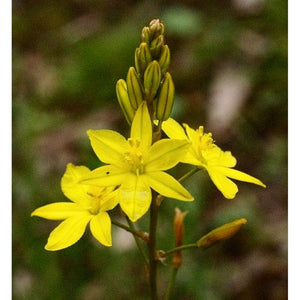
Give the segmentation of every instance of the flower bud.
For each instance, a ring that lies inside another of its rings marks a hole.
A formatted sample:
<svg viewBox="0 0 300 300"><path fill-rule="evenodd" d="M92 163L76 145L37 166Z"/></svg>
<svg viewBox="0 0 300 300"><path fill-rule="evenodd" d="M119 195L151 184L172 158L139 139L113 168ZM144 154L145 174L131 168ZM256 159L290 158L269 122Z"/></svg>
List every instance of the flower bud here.
<svg viewBox="0 0 300 300"><path fill-rule="evenodd" d="M162 74L164 74L168 68L170 64L170 51L168 45L164 45L162 48L160 56L159 61L158 60L161 70Z"/></svg>
<svg viewBox="0 0 300 300"><path fill-rule="evenodd" d="M184 219L188 212L181 212L181 210L180 209L176 207L175 210L174 224L175 242L175 246L178 247L182 245L183 244L184 230ZM180 251L176 251L174 254L172 261L173 267L175 268L179 268L182 262L182 252Z"/></svg>
<svg viewBox="0 0 300 300"><path fill-rule="evenodd" d="M137 72L142 76L145 70L148 65L152 60L152 59L149 47L147 43L143 42L144 43L141 43L139 48L136 49L135 56L135 64Z"/></svg>
<svg viewBox="0 0 300 300"><path fill-rule="evenodd" d="M139 106L139 105L143 100L143 95L141 85L139 79L135 70L134 67L130 67L128 71L126 80L127 84L127 90L130 102L132 107L133 107L136 111Z"/></svg>
<svg viewBox="0 0 300 300"><path fill-rule="evenodd" d="M162 47L164 44L164 39L163 35L159 35L158 37L153 40L152 41L150 45L150 52L152 56L154 59L159 58Z"/></svg>
<svg viewBox="0 0 300 300"><path fill-rule="evenodd" d="M126 119L129 124L130 126L132 122L135 114L135 111L130 102L127 90L127 85L124 79L119 79L116 85L116 92L118 100L118 101Z"/></svg>
<svg viewBox="0 0 300 300"><path fill-rule="evenodd" d="M149 44L150 40L150 31L149 27L145 27L142 29L141 38L141 42L145 42L145 43Z"/></svg>
<svg viewBox="0 0 300 300"><path fill-rule="evenodd" d="M159 35L160 35L164 34L164 24L159 21L159 19L154 19L150 22L149 26L151 37L155 38Z"/></svg>
<svg viewBox="0 0 300 300"><path fill-rule="evenodd" d="M174 85L172 78L169 72L166 72L164 80L161 86L156 104L156 116L158 120L162 121L166 121L169 117L170 116L174 101L175 88Z"/></svg>
<svg viewBox="0 0 300 300"><path fill-rule="evenodd" d="M245 218L241 218L236 220L229 223L227 223L211 231L207 234L197 241L197 246L200 247L207 248L220 241L225 240L231 237L238 232L243 225L247 223L247 221Z"/></svg>
<svg viewBox="0 0 300 300"><path fill-rule="evenodd" d="M157 61L153 60L148 66L145 71L144 76L144 87L147 100L147 101L151 102L154 98L159 87L161 79L161 74L160 67Z"/></svg>

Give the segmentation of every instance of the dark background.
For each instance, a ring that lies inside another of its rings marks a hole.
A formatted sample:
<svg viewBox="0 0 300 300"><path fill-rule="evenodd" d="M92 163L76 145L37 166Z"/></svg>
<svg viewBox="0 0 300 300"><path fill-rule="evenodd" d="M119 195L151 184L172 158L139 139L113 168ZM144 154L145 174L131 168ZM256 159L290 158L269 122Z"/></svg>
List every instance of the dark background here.
<svg viewBox="0 0 300 300"><path fill-rule="evenodd" d="M216 142L223 150L230 150L238 161L237 168L259 178L267 185L267 189L244 183L238 183L239 192L234 200L226 200L214 186L205 172L200 172L184 184L196 198L191 204L167 199L160 209L158 233L158 248L166 250L174 246L172 225L175 206L189 211L185 220L186 228L185 243L192 243L213 228L235 219L245 217L249 221L235 237L206 251L189 250L183 253L183 264L178 273L174 299L245 300L251 299L278 300L287 299L287 0L180 1L108 1L70 0L28 1L14 0L12 6L13 60L12 79L13 153L12 240L13 244L12 291L13 299L148 299L148 288L141 258L130 235L113 226L113 247L103 247L94 240L88 230L80 241L70 248L56 252L49 252L43 249L48 237L56 222L30 217L30 213L36 208L49 203L66 200L60 189L60 180L69 162L94 168L100 164L91 148L85 132L89 129L110 128L128 136L128 128L117 102L115 91L116 80L125 77L129 67L134 65L134 52L140 41L140 32L154 17L164 21L166 29L165 37L172 56L170 69L176 88L176 101L172 116L181 122L189 123L193 128L203 124L207 131L211 131ZM170 275L170 265L159 267L159 294L163 294ZM183 165L170 171L177 178L191 167ZM135 225L144 230L148 229L148 214ZM120 217L117 209L110 213L115 218Z"/></svg>

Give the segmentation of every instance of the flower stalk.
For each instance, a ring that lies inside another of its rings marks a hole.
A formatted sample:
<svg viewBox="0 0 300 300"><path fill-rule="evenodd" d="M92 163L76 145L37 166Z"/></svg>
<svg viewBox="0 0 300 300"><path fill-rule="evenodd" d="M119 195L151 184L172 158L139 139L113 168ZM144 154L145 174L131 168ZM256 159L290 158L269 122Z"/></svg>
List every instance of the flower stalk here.
<svg viewBox="0 0 300 300"><path fill-rule="evenodd" d="M157 293L157 260L156 239L156 235L158 216L158 207L156 203L154 196L150 207L150 219L149 240L149 245L148 243L149 251L149 261L150 265L149 274L150 292L152 300L156 300L158 298Z"/></svg>

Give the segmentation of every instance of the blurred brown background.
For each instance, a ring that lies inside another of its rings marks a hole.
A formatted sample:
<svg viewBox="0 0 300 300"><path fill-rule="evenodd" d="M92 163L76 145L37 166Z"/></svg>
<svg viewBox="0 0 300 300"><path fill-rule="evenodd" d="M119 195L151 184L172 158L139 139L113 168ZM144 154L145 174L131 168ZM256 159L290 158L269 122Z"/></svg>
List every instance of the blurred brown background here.
<svg viewBox="0 0 300 300"><path fill-rule="evenodd" d="M148 289L141 258L130 235L113 226L113 247L106 248L96 243L88 230L80 241L70 248L57 252L47 252L43 248L55 222L30 217L30 213L37 207L53 202L66 201L60 189L60 179L68 162L95 168L99 163L91 148L85 132L90 128L110 128L127 135L129 130L116 100L115 85L118 78L125 78L128 68L134 65L134 52L140 41L140 32L154 17L164 21L166 29L166 42L170 47L172 59L170 69L176 88L176 101L172 116L195 127L201 125L212 132L217 144L224 150L231 150L238 161L237 168L259 178L267 185L267 189L244 183L238 183L240 191L234 200L226 200L215 188L205 172L199 173L185 184L196 198L192 204L168 199L162 205L159 218L158 247L166 250L173 247L172 221L175 206L187 211L185 243L191 243L213 228L236 218L245 217L249 221L235 237L204 252L195 250L184 252L182 268L178 272L175 299L242 300L258 299L287 300L287 1L281 0L144 1L36 0L14 0L12 16L13 40L12 56L13 60L13 262L13 299L147 299ZM170 267L161 265L159 269L159 288L162 295L170 274ZM180 177L189 167L184 165L171 171L174 176ZM136 225L147 231L148 214ZM116 219L120 213L116 210L111 213Z"/></svg>

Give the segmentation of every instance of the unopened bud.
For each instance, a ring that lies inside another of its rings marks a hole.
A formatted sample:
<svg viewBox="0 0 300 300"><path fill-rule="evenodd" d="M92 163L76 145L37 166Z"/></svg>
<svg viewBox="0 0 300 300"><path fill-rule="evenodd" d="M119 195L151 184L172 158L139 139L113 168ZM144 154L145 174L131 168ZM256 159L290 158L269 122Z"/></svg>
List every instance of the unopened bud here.
<svg viewBox="0 0 300 300"><path fill-rule="evenodd" d="M176 206L175 211L174 223L175 241L175 245L176 247L181 246L183 242L184 232L184 219L188 212L187 211L183 212L178 208Z"/></svg>
<svg viewBox="0 0 300 300"><path fill-rule="evenodd" d="M227 223L211 231L207 234L197 241L197 246L200 247L207 248L220 241L228 239L238 232L243 225L247 223L247 221L245 218L241 218L236 220L229 223Z"/></svg>
<svg viewBox="0 0 300 300"><path fill-rule="evenodd" d="M179 208L175 208L174 226L175 240L175 246L178 247L182 245L183 244L184 230L184 219L188 212L182 212ZM176 251L174 254L172 261L173 267L175 268L179 268L182 262L182 252L180 251Z"/></svg>
<svg viewBox="0 0 300 300"><path fill-rule="evenodd" d="M118 100L118 101L126 119L129 124L130 126L131 124L135 114L135 111L130 102L127 90L127 85L124 79L119 79L116 85L116 92Z"/></svg>
<svg viewBox="0 0 300 300"><path fill-rule="evenodd" d="M160 56L159 61L158 60L161 70L162 74L164 74L167 70L170 64L170 51L168 45L164 45L162 48Z"/></svg>
<svg viewBox="0 0 300 300"><path fill-rule="evenodd" d="M151 102L154 98L159 87L161 79L161 74L160 67L157 61L154 60L149 64L144 73L144 87L147 100L147 101Z"/></svg>
<svg viewBox="0 0 300 300"><path fill-rule="evenodd" d="M132 106L136 111L139 106L139 105L143 100L143 95L141 85L139 79L135 70L134 67L130 67L128 71L126 80L127 84L127 90L129 97L130 102Z"/></svg>
<svg viewBox="0 0 300 300"><path fill-rule="evenodd" d="M164 34L164 24L159 21L159 19L154 19L150 22L149 26L150 32L152 37L155 38L159 35Z"/></svg>
<svg viewBox="0 0 300 300"><path fill-rule="evenodd" d="M159 58L162 47L164 44L164 37L163 35L159 35L158 37L153 40L152 41L150 45L150 52L152 56L154 59Z"/></svg>
<svg viewBox="0 0 300 300"><path fill-rule="evenodd" d="M138 73L142 76L149 63L152 61L152 58L149 47L147 43L143 42L144 43L141 43L139 48L136 49L135 56L135 65Z"/></svg>
<svg viewBox="0 0 300 300"><path fill-rule="evenodd" d="M165 73L165 77L160 89L158 98L156 104L156 116L158 120L162 121L166 121L169 117L170 116L174 101L175 88L174 85L172 78L169 72Z"/></svg>
<svg viewBox="0 0 300 300"><path fill-rule="evenodd" d="M149 44L150 40L150 31L149 27L145 27L142 29L141 38L141 42L145 42L145 43Z"/></svg>

